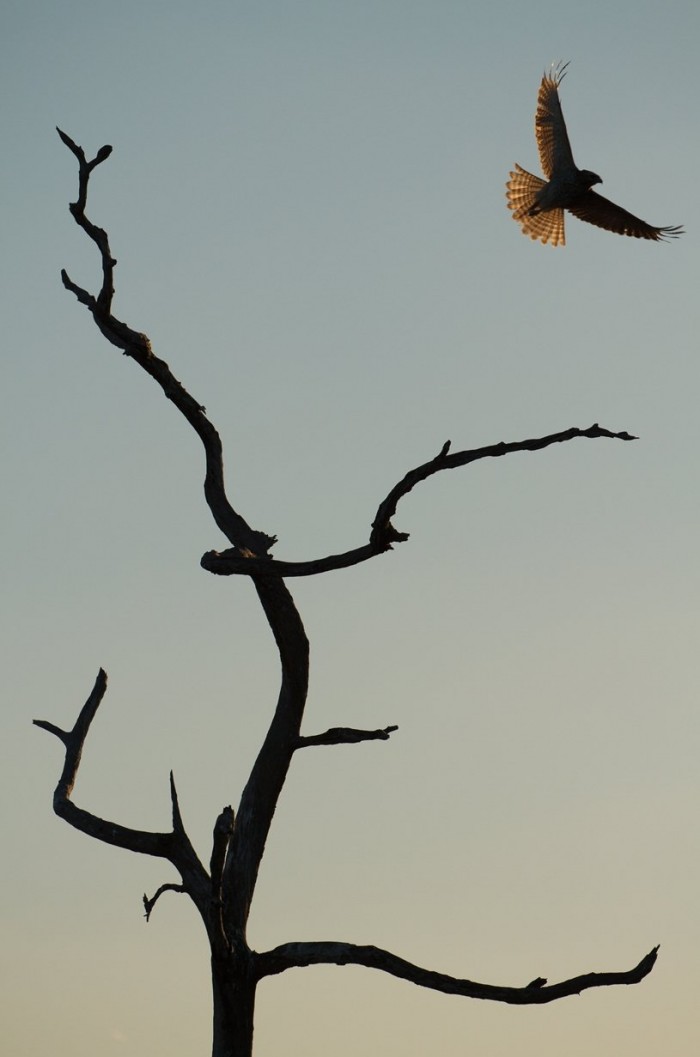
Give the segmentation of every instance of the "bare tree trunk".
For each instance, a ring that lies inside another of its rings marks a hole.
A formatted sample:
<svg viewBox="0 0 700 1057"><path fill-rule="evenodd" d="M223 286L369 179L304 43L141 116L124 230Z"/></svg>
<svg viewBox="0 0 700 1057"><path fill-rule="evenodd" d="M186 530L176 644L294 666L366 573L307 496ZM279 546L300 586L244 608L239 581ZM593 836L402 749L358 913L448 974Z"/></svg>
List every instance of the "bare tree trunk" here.
<svg viewBox="0 0 700 1057"><path fill-rule="evenodd" d="M254 1009L257 981L250 972L249 959L236 959L237 964L235 968L230 958L223 959L213 956L211 961L213 1006L213 1034L212 1057L252 1057L253 1047Z"/></svg>

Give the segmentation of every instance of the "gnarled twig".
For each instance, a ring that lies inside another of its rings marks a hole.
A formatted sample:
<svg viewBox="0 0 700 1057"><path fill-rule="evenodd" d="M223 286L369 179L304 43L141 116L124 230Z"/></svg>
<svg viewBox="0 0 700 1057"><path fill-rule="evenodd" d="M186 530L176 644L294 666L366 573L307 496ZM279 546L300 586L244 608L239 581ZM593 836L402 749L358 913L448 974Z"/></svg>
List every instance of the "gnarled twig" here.
<svg viewBox="0 0 700 1057"><path fill-rule="evenodd" d="M150 899L144 892L143 901L146 921L150 921L150 916L155 905L160 896L166 892L171 891L179 893L186 893L187 890L184 885L169 883L165 883L160 886Z"/></svg>

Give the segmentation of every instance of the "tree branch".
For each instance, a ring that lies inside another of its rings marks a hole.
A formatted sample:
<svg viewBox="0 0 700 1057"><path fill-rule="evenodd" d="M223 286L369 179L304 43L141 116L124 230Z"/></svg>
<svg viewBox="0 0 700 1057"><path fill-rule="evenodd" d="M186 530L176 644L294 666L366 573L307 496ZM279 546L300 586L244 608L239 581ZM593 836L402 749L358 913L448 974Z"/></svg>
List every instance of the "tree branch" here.
<svg viewBox="0 0 700 1057"><path fill-rule="evenodd" d="M309 736L299 736L297 744L297 748L309 746L326 745L347 744L370 740L388 740L391 733L399 729L395 724L382 729L372 730L366 730L338 727L332 728L321 734Z"/></svg>
<svg viewBox="0 0 700 1057"><path fill-rule="evenodd" d="M106 691L108 675L100 668L93 688L71 731L67 732L46 720L33 720L34 724L58 737L65 745L65 759L63 769L54 793L53 805L55 813L81 832L100 841L138 853L167 859L178 869L188 892L203 914L207 909L206 898L209 888L209 879L195 852L182 824L172 771L170 777L173 823L173 830L169 833L150 832L129 828L103 819L75 805L70 798L75 782L84 744L92 722Z"/></svg>
<svg viewBox="0 0 700 1057"><path fill-rule="evenodd" d="M110 145L102 146L94 159L88 162L82 148L57 126L57 131L61 139L77 159L79 166L79 193L77 202L71 204L69 208L75 220L97 246L101 256L103 271L103 281L101 291L93 304L109 314L114 293L113 278L113 270L117 262L111 255L107 233L102 229L92 224L85 215L89 177L96 166L107 160L113 149ZM66 273L62 272L64 283L68 280ZM74 293L78 293L79 288L73 288L71 284Z"/></svg>
<svg viewBox="0 0 700 1057"><path fill-rule="evenodd" d="M420 986L450 994L517 1005L544 1004L597 987L636 984L650 973L657 958L658 946L653 948L632 970L617 972L591 972L551 985L540 984L541 977L524 987L496 986L453 977L419 967L385 950L372 946L361 946L349 943L329 941L288 943L256 956L255 968L259 978L280 973L288 969L318 964L360 965L382 971Z"/></svg>
<svg viewBox="0 0 700 1057"><path fill-rule="evenodd" d="M172 891L184 894L187 890L184 885L169 883L165 883L158 888L153 897L149 899L144 892L143 901L145 912L145 916L147 923L150 919L151 913L157 901L162 894L167 891Z"/></svg>
<svg viewBox="0 0 700 1057"><path fill-rule="evenodd" d="M101 256L103 279L100 293L95 297L72 281L64 269L61 273L63 283L91 313L96 324L107 340L137 362L157 383L198 434L205 450L206 469L204 487L205 497L217 525L231 543L243 554L265 555L276 539L251 528L230 504L225 492L222 446L218 432L206 416L206 409L194 400L174 375L165 361L155 356L147 336L132 329L112 314L112 303L114 292L114 268L117 262L112 255L107 232L91 223L85 215L89 178L95 167L109 157L112 148L106 146L100 149L93 160L87 162L83 149L58 128L59 136L79 162L79 199L70 205L71 214L79 226L95 244Z"/></svg>
<svg viewBox="0 0 700 1057"><path fill-rule="evenodd" d="M282 561L269 557L241 556L239 551L233 550L205 552L200 562L204 569L218 575L279 576L286 577L315 575L356 565L392 549L394 543L407 541L409 534L397 531L391 521L400 500L422 481L439 472L460 467L484 458L495 458L517 452L538 450L577 438L611 438L629 441L638 439L626 432L613 432L595 424L586 429L573 428L543 437L508 443L504 442L471 450L449 454L450 442L446 443L435 458L409 471L391 490L379 506L373 522L368 543L344 553L301 562Z"/></svg>

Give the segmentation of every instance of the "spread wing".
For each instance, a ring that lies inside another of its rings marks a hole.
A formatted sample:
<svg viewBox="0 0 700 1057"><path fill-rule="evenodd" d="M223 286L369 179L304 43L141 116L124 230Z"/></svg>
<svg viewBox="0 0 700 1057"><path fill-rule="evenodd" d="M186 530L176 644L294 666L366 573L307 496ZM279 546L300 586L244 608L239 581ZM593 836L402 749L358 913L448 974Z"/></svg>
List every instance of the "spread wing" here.
<svg viewBox="0 0 700 1057"><path fill-rule="evenodd" d="M548 181L555 171L564 171L575 167L558 93L558 88L565 74L568 64L560 64L551 67L549 72L544 74L539 90L535 120L535 131L542 169Z"/></svg>
<svg viewBox="0 0 700 1057"><path fill-rule="evenodd" d="M569 211L580 219L612 232L637 238L642 238L657 241L677 237L683 233L683 228L679 226L655 227L638 218L592 190L588 190L576 200L575 204L568 206Z"/></svg>

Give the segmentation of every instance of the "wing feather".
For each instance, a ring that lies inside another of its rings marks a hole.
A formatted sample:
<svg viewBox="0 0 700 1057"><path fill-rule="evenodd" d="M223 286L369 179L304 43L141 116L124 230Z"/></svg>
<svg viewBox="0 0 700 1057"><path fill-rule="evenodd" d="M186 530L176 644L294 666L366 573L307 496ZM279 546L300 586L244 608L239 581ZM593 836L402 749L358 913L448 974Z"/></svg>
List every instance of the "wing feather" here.
<svg viewBox="0 0 700 1057"><path fill-rule="evenodd" d="M567 64L553 66L543 76L538 95L535 123L535 134L543 172L548 180L556 173L576 167L574 161L557 89L566 73Z"/></svg>
<svg viewBox="0 0 700 1057"><path fill-rule="evenodd" d="M549 242L552 246L565 245L564 210L557 208L530 214L530 210L535 204L537 194L545 185L545 181L523 169L516 163L515 170L511 172L507 187L508 208L512 211L514 219L518 221L524 234L535 240L539 240L545 244Z"/></svg>
<svg viewBox="0 0 700 1057"><path fill-rule="evenodd" d="M590 189L588 190L573 204L568 207L569 211L580 219L612 232L637 238L659 241L677 237L683 233L683 228L678 226L654 227Z"/></svg>

